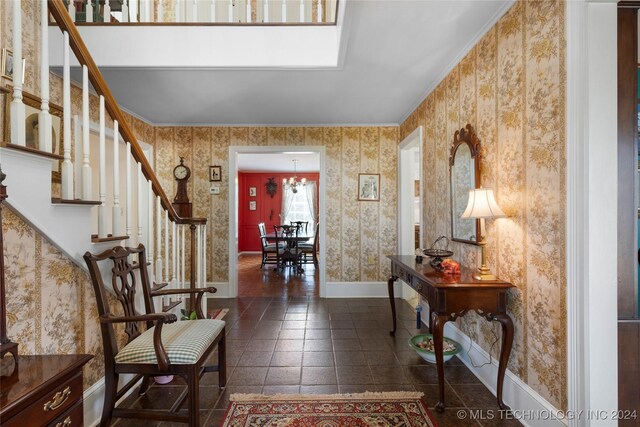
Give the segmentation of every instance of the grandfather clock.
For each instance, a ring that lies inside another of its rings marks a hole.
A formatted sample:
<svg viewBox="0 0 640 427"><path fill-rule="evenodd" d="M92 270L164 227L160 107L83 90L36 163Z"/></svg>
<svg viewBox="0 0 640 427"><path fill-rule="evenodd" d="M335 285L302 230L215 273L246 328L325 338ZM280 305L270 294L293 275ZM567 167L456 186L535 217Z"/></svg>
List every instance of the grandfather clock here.
<svg viewBox="0 0 640 427"><path fill-rule="evenodd" d="M173 171L174 178L177 182L177 191L172 204L174 209L180 217L187 218L192 216L192 204L189 200L187 193L187 183L191 173L190 169L184 165L184 158L180 157L180 164L175 167Z"/></svg>

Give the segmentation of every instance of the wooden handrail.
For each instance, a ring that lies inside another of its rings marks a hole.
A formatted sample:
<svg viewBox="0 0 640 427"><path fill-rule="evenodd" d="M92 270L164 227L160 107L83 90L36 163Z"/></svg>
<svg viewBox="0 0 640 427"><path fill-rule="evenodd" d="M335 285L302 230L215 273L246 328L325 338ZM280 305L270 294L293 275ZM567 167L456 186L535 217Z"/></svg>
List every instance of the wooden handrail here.
<svg viewBox="0 0 640 427"><path fill-rule="evenodd" d="M119 124L119 132L123 139L131 144L131 151L134 158L141 166L142 172L147 179L152 182L152 188L155 194L161 198L161 204L168 212L170 219L179 224L206 224L207 218L182 218L177 214L159 182L144 154L134 134L126 122L123 114L98 68L90 54L62 0L48 0L49 10L61 30L68 33L70 46L80 64L87 66L89 79L96 92L104 97L106 110L113 120L117 120Z"/></svg>

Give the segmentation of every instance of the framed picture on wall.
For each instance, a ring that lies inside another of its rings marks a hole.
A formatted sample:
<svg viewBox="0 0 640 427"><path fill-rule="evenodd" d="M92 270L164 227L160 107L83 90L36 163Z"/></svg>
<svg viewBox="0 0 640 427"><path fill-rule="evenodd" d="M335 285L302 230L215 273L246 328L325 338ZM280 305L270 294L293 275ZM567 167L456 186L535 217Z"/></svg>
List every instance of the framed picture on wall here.
<svg viewBox="0 0 640 427"><path fill-rule="evenodd" d="M1 73L4 78L12 80L14 72L13 53L10 49L2 49L1 66Z"/></svg>
<svg viewBox="0 0 640 427"><path fill-rule="evenodd" d="M257 209L257 202L255 201L249 201L249 210L252 211L256 211Z"/></svg>
<svg viewBox="0 0 640 427"><path fill-rule="evenodd" d="M252 197L256 197L257 195L257 188L255 187L249 187L249 196Z"/></svg>
<svg viewBox="0 0 640 427"><path fill-rule="evenodd" d="M358 201L380 201L380 174L358 174Z"/></svg>
<svg viewBox="0 0 640 427"><path fill-rule="evenodd" d="M221 181L221 166L210 166L209 169L209 174L210 182L219 181Z"/></svg>

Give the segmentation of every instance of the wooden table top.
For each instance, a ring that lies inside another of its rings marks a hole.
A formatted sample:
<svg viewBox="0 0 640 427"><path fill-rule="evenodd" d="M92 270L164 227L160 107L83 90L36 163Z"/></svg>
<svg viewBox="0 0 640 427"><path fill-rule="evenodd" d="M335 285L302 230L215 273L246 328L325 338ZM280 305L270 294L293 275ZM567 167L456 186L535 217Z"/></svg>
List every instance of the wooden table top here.
<svg viewBox="0 0 640 427"><path fill-rule="evenodd" d="M461 267L461 273L453 275L447 274L434 270L429 264L429 257L423 257L423 263L417 263L414 255L388 255L387 257L393 262L401 264L415 276L430 284L432 286L438 288L489 288L493 289L498 288L510 288L515 286L508 282L500 280L492 281L483 281L472 278L476 271L469 268Z"/></svg>
<svg viewBox="0 0 640 427"><path fill-rule="evenodd" d="M279 239L286 240L308 241L314 237L313 235L301 234L297 235L299 236L290 235L292 236L279 236ZM274 232L270 233L268 233L265 235L267 239L275 239L276 237Z"/></svg>

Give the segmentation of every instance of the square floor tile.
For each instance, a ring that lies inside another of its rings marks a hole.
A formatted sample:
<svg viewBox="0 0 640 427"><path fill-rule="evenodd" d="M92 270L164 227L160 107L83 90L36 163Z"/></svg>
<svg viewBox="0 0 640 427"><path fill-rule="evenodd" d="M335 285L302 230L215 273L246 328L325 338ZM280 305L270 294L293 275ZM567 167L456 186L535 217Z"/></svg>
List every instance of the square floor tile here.
<svg viewBox="0 0 640 427"><path fill-rule="evenodd" d="M301 367L270 367L265 381L265 385L298 385L302 382L300 382Z"/></svg>
<svg viewBox="0 0 640 427"><path fill-rule="evenodd" d="M301 384L306 385L319 385L336 384L337 381L336 377L335 368L331 367L309 367L305 366L302 370L302 375Z"/></svg>
<svg viewBox="0 0 640 427"><path fill-rule="evenodd" d="M334 352L303 352L303 366L308 367L327 367L334 366Z"/></svg>
<svg viewBox="0 0 640 427"><path fill-rule="evenodd" d="M279 367L298 367L302 365L302 352L274 352L271 361L270 366Z"/></svg>

